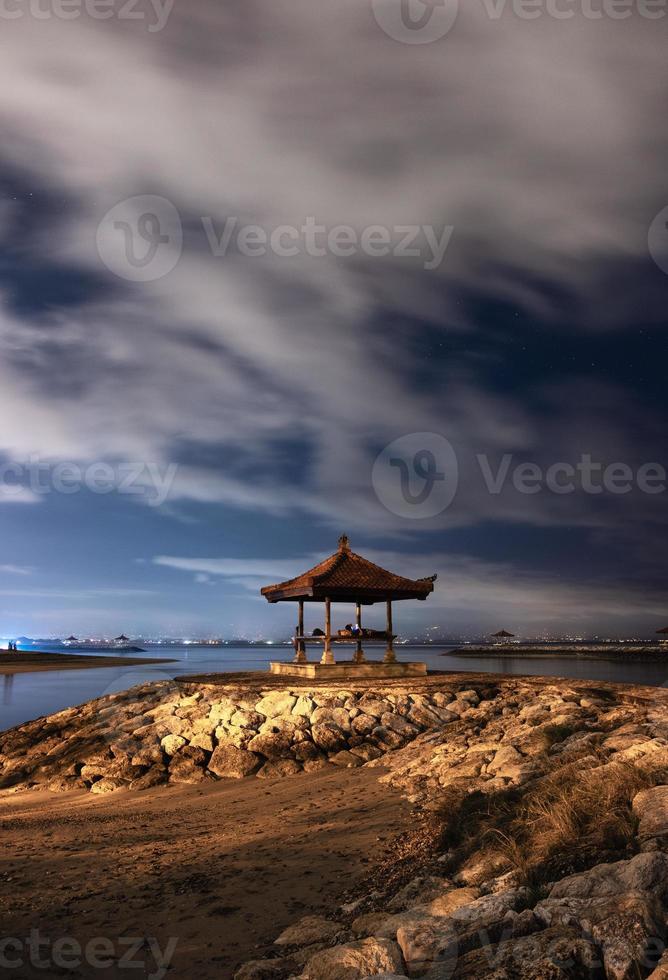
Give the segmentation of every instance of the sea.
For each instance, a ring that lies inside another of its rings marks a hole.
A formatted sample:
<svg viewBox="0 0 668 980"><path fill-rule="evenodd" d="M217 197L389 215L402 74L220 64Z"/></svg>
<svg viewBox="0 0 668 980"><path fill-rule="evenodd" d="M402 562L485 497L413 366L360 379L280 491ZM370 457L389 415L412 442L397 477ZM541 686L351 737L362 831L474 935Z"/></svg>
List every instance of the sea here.
<svg viewBox="0 0 668 980"><path fill-rule="evenodd" d="M152 647L146 652L125 654L110 650L106 655L149 658L156 661L167 658L173 662L98 668L72 669L0 675L0 731L42 716L149 681L171 680L185 675L224 672L267 671L270 660L289 661L294 656L292 648L275 646L257 647L219 647L190 645L182 647ZM478 657L456 655L454 646L414 647L401 645L396 650L399 661L421 660L426 662L430 671L489 672L512 675L538 675L661 686L668 686L668 663L639 662L548 656L503 655ZM383 649L366 648L368 659L382 659ZM105 655L103 651L93 651L99 656Z"/></svg>

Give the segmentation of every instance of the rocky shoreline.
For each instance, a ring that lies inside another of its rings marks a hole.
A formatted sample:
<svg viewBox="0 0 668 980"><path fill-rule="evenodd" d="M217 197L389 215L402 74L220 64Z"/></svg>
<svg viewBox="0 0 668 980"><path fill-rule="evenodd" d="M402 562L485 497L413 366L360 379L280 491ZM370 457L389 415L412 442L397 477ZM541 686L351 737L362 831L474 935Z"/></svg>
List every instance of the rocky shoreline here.
<svg viewBox="0 0 668 980"><path fill-rule="evenodd" d="M275 938L272 955L240 967L237 980L360 980L368 976L549 980L556 978L667 979L668 957L663 957L668 915L668 693L661 689L542 678L514 678L483 674L460 674L336 688L307 684L276 684L255 674L143 686L24 725L0 736L0 787L13 792L34 788L102 793L142 789L162 783L194 783L223 778L308 778L308 771L336 766L377 768L379 779L399 791L414 807L415 831L377 876L328 916L304 915Z"/></svg>

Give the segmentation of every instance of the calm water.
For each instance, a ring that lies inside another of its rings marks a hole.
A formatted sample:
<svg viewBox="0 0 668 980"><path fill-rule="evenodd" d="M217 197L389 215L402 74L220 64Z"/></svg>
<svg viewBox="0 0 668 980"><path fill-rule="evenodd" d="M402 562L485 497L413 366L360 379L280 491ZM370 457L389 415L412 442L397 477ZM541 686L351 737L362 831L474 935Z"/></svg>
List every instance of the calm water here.
<svg viewBox="0 0 668 980"><path fill-rule="evenodd" d="M290 648L208 648L185 647L166 650L155 649L135 656L158 658L170 657L175 662L150 665L39 672L0 676L0 730L146 681L171 679L182 675L202 672L266 670L270 660L290 660L294 654ZM561 659L557 656L534 658L504 656L485 658L455 656L442 646L437 650L403 647L397 650L398 660L423 660L431 670L478 671L518 675L522 674L566 677L665 686L668 682L668 665L652 663L622 663L614 661ZM382 650L370 647L368 652L370 659L381 659Z"/></svg>

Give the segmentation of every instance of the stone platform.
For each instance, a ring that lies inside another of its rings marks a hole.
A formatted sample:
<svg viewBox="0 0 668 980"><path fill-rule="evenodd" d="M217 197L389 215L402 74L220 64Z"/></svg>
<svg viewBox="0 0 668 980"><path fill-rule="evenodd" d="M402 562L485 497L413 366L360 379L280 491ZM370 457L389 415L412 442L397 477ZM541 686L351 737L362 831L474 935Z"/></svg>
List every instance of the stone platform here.
<svg viewBox="0 0 668 980"><path fill-rule="evenodd" d="M271 674L282 676L315 679L322 681L345 679L350 680L370 679L377 680L407 677L426 676L428 667L422 662L397 663L391 664L380 661L371 661L361 664L350 661L343 661L335 664L322 664L318 662L309 662L301 664L290 662L270 662Z"/></svg>

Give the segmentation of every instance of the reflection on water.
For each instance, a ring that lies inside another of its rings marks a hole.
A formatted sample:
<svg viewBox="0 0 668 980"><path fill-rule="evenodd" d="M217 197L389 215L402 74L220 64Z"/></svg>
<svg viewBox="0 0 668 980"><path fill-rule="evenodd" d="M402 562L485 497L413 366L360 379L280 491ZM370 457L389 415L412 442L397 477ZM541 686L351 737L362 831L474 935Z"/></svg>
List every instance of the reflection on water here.
<svg viewBox="0 0 668 980"><path fill-rule="evenodd" d="M0 731L37 717L148 681L159 681L195 673L254 671L268 670L269 660L291 660L294 651L286 648L198 648L192 647L152 651L140 656L172 659L176 662L74 670L51 671L2 675L2 704L0 708ZM429 670L486 672L554 676L665 686L668 681L668 664L608 661L549 657L530 658L519 656L471 657L454 655L442 646L438 650L402 647L397 650L398 660L426 660ZM382 650L368 647L368 659L382 659Z"/></svg>
<svg viewBox="0 0 668 980"><path fill-rule="evenodd" d="M12 690L14 683L15 674L7 674L3 676L3 693L2 702L6 705L10 704L12 700Z"/></svg>

